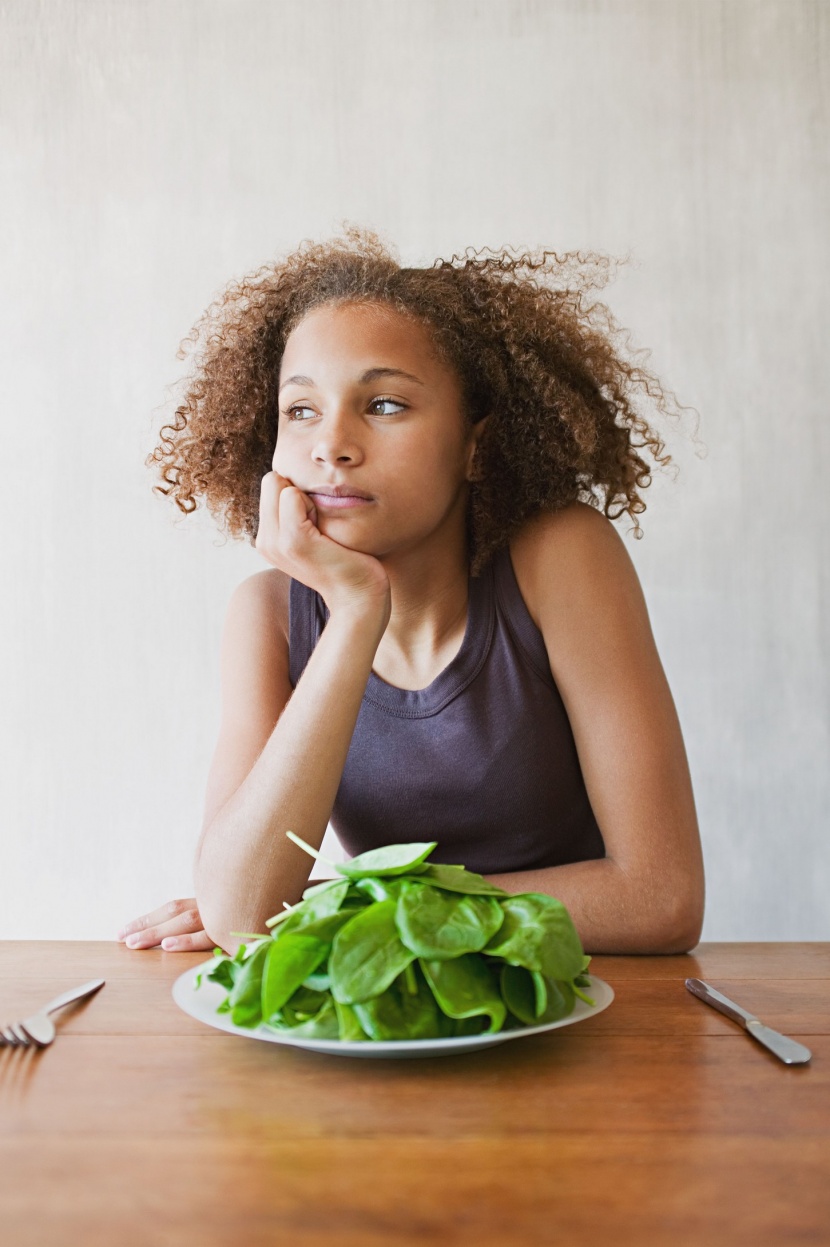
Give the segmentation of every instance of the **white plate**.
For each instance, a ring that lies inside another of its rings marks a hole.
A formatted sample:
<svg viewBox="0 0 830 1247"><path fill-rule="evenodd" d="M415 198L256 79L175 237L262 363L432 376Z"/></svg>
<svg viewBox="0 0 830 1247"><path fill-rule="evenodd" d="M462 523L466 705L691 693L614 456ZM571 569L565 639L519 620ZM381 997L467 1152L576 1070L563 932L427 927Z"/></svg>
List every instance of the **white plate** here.
<svg viewBox="0 0 830 1247"><path fill-rule="evenodd" d="M216 1008L227 995L226 989L204 976L200 988L195 988L195 979L198 973L207 971L218 959L214 958L184 972L174 983L172 993L174 1001L185 1013L206 1024L226 1032L252 1039L298 1047L334 1055L394 1058L429 1057L457 1054L484 1048L526 1036L535 1035L577 1023L606 1009L614 999L613 989L601 979L590 976L590 987L583 990L596 1002L593 1008L578 998L572 1013L563 1019L538 1026L464 1037L393 1041L347 1041L306 1038L277 1032L263 1025L252 1029L235 1025L228 1014L216 1014Z"/></svg>

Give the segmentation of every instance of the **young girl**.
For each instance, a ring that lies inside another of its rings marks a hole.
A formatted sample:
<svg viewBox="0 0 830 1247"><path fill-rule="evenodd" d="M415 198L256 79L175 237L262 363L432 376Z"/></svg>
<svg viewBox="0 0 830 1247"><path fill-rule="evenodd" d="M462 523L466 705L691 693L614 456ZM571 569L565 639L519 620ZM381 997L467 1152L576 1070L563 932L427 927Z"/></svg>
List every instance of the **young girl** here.
<svg viewBox="0 0 830 1247"><path fill-rule="evenodd" d="M438 841L431 861L462 863L510 892L543 891L565 902L588 953L673 953L696 945L703 918L703 866L692 788L681 731L636 572L612 519L646 510L639 491L652 480L641 449L665 465L664 445L635 408L638 389L665 409L665 394L655 376L625 362L612 343L613 320L604 304L588 304L585 289L604 283L605 257L494 254L436 261L431 268L402 268L374 233L348 227L342 240L313 244L231 286L190 335L203 343L185 398L147 463L161 464L162 490L187 513L201 496L234 536L247 535L270 567L240 583L230 599L222 643L222 721L208 779L203 824L194 865L196 898L172 901L118 932L133 947L237 950L236 932L266 931L265 920L302 897L313 861L284 835L288 828L318 849L329 821L349 856L387 842Z"/></svg>

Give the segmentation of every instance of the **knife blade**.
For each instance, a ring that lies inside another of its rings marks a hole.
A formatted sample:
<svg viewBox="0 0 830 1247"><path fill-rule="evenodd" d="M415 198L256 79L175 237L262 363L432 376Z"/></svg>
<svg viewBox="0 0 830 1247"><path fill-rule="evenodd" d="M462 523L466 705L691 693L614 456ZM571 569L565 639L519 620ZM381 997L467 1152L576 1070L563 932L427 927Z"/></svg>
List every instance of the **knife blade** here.
<svg viewBox="0 0 830 1247"><path fill-rule="evenodd" d="M689 992L729 1018L737 1022L755 1039L786 1064L803 1064L810 1061L812 1054L807 1047L765 1025L755 1016L701 980L690 978L685 981L685 985Z"/></svg>

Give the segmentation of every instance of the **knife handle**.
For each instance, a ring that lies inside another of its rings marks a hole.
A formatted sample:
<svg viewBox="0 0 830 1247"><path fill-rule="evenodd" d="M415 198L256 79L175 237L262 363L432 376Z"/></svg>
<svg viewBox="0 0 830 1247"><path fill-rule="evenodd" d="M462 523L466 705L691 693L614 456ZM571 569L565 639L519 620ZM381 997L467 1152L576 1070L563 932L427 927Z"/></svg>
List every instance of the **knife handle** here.
<svg viewBox="0 0 830 1247"><path fill-rule="evenodd" d="M807 1047L788 1037L766 1026L757 1019L746 1023L746 1029L751 1036L764 1046L783 1062L787 1064L803 1064L810 1061L812 1054Z"/></svg>

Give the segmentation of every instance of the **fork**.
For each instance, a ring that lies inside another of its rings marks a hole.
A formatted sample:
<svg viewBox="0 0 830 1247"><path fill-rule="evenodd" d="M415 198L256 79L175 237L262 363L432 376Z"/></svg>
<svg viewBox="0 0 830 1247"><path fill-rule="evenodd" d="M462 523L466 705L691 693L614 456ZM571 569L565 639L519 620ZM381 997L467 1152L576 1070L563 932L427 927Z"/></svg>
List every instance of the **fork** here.
<svg viewBox="0 0 830 1247"><path fill-rule="evenodd" d="M77 988L70 989L53 999L39 1011L18 1023L12 1023L7 1027L0 1027L0 1045L15 1047L27 1047L34 1046L41 1048L51 1044L56 1035L55 1028L48 1015L59 1008L90 995L99 990L106 982L102 979L92 980Z"/></svg>

